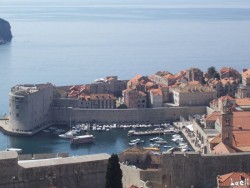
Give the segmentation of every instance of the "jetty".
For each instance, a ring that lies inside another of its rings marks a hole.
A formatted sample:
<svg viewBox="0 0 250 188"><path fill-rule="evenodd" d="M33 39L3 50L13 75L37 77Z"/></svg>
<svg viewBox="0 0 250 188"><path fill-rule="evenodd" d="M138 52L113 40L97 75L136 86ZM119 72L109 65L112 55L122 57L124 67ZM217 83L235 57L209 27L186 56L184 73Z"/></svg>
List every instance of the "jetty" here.
<svg viewBox="0 0 250 188"><path fill-rule="evenodd" d="M179 133L179 130L173 129L164 129L162 130L155 130L139 131L130 131L128 132L128 136L143 136L154 135L169 134L174 134Z"/></svg>

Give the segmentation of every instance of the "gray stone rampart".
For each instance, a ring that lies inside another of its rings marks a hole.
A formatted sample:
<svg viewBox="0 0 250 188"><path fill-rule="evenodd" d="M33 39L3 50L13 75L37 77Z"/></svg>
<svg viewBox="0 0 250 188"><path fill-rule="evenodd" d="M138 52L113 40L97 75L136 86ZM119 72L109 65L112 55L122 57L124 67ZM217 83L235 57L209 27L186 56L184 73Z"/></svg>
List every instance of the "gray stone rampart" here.
<svg viewBox="0 0 250 188"><path fill-rule="evenodd" d="M173 187L185 188L189 188L193 186L195 188L209 188L216 187L216 179L217 175L225 174L232 172L250 172L250 153L242 153L223 155L202 155L193 152L184 154L176 152L172 155L171 153L162 155L162 166L161 170L162 178L162 186Z"/></svg>
<svg viewBox="0 0 250 188"><path fill-rule="evenodd" d="M0 152L0 188L19 188L50 187L55 187L62 188L60 187L78 188L83 187L90 188L103 188L105 184L105 178L108 159L111 156L107 154L100 154L63 158L47 159L39 160L17 161L17 152Z"/></svg>
<svg viewBox="0 0 250 188"><path fill-rule="evenodd" d="M12 151L2 151L4 152L0 152L0 187L4 187L2 186L10 183L8 182L12 182L13 178L13 177L17 176L18 170L18 156L16 152Z"/></svg>
<svg viewBox="0 0 250 188"><path fill-rule="evenodd" d="M72 109L70 114L68 108L61 107L53 107L51 110L51 114L54 123L69 123L70 115L71 116L72 123L83 123L87 122L104 123L158 123L176 120L181 116L187 117L192 114L203 114L207 111L205 106L199 106L197 107L169 107L157 108L135 109L82 109L76 108Z"/></svg>

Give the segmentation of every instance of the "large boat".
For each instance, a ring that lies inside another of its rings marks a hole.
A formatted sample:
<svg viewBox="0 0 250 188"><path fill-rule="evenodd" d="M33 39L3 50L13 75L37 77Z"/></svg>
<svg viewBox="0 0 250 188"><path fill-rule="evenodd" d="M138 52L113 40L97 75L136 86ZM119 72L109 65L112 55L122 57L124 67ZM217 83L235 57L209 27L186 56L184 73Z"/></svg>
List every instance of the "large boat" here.
<svg viewBox="0 0 250 188"><path fill-rule="evenodd" d="M80 136L76 136L71 139L71 144L79 144L90 143L94 142L95 138L93 135L82 135Z"/></svg>
<svg viewBox="0 0 250 188"><path fill-rule="evenodd" d="M19 154L23 153L22 152L22 149L18 148L7 148L6 151L15 151Z"/></svg>

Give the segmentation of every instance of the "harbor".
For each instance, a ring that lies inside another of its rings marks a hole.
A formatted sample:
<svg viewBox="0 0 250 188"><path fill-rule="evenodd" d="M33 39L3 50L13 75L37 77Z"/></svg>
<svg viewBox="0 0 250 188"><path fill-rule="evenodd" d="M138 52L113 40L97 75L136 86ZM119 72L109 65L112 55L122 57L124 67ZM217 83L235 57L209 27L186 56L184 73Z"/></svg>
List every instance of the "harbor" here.
<svg viewBox="0 0 250 188"><path fill-rule="evenodd" d="M109 154L122 152L123 151L130 147L139 146L147 148L158 148L162 152L167 151L172 148L176 148L180 147L179 144L172 141L173 138L172 135L176 135L176 133L168 134L135 136L129 136L127 135L129 131L134 130L141 132L162 128L166 129L170 124L140 124L122 125L114 124L96 125L85 124L77 125L73 125L71 130L69 126L52 126L40 132L34 136L30 137L18 137L6 135L1 134L2 141L0 146L0 150L4 150L7 148L21 148L23 154L42 153L62 153L67 152L71 156L77 155L92 154L100 153L104 152ZM71 139L64 139L59 137L59 135L64 134L69 131L77 129L81 131L77 135L91 134L95 138L93 142L81 144L71 144ZM163 140L159 140L151 141L156 138L159 137Z"/></svg>

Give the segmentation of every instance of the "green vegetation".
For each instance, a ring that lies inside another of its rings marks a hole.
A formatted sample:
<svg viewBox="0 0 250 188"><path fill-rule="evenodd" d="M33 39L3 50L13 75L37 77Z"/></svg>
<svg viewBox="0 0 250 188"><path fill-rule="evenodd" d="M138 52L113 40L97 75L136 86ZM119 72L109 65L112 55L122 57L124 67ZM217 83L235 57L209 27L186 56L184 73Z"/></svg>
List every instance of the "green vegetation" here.
<svg viewBox="0 0 250 188"><path fill-rule="evenodd" d="M120 168L119 159L117 155L118 154L112 154L108 161L107 168L106 177L106 181L105 188L122 188L122 172Z"/></svg>
<svg viewBox="0 0 250 188"><path fill-rule="evenodd" d="M219 74L216 70L215 67L212 66L208 68L208 77L209 79L212 78L220 79L220 75Z"/></svg>
<svg viewBox="0 0 250 188"><path fill-rule="evenodd" d="M118 109L127 109L127 108L126 104L120 104L120 106L118 106Z"/></svg>

